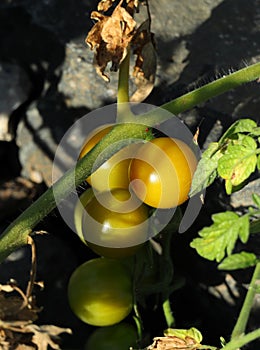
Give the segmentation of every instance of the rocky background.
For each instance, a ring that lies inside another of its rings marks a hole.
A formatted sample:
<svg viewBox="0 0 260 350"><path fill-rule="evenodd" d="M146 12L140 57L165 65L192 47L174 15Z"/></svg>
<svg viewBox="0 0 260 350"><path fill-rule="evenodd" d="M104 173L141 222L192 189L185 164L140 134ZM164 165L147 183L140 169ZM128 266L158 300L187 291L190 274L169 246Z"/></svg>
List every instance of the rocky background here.
<svg viewBox="0 0 260 350"><path fill-rule="evenodd" d="M2 164L0 178L0 230L4 229L15 217L51 184L52 163L57 145L69 126L88 112L116 101L117 77L112 75L110 84L105 82L97 76L92 65L93 54L83 41L93 24L89 17L98 1L82 0L1 0L0 6L0 159ZM158 66L154 90L144 102L159 105L233 70L260 60L260 0L170 0L149 0L152 19L152 30L155 34L158 57ZM189 251L185 257L185 247L198 229L209 223L206 218L213 212L233 208L237 210L249 204L252 192L260 192L260 183L257 175L243 192L228 198L223 194L223 187L220 182L207 191L206 204L191 233L177 239L176 257L181 246L184 250L177 269L189 276L186 286L176 294L173 302L179 327L198 326L205 334L205 343L218 344L219 335L228 337L245 293L251 271L229 275L216 273L215 264L207 264ZM68 308L66 297L66 286L68 278L75 267L91 255L61 220L55 210L37 229L47 231L48 235L36 237L38 266L37 279L45 281L45 288L37 294L38 304L43 306L38 322L72 328L74 334L63 336L63 348L80 349L91 329L76 319ZM260 83L253 82L209 101L180 116L193 132L201 124L200 144L202 148L217 138L236 118L247 117L260 121ZM4 283L13 277L21 286L25 285L28 277L30 257L29 249L25 247L11 255L0 267L0 282ZM251 329L260 326L259 298L254 308L250 322ZM156 336L161 330L150 325L152 336ZM255 250L260 251L259 241L251 243ZM256 349L255 344L247 349Z"/></svg>

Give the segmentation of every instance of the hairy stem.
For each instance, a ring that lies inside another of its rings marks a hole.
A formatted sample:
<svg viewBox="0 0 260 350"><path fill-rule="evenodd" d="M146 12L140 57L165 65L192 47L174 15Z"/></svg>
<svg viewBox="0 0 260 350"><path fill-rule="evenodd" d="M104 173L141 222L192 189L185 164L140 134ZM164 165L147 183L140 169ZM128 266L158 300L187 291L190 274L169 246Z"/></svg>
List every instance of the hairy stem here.
<svg viewBox="0 0 260 350"><path fill-rule="evenodd" d="M231 338L231 340L238 338L245 333L246 326L249 318L250 312L254 301L255 293L256 295L257 282L260 278L260 262L256 265L254 273L251 280L248 291L241 310L235 326L232 333Z"/></svg>
<svg viewBox="0 0 260 350"><path fill-rule="evenodd" d="M161 108L165 109L172 113L176 115L180 113L184 112L212 98L224 93L237 87L241 85L257 79L260 77L260 61L258 63L251 65L223 77L207 84L201 87L183 95L167 103L162 105ZM141 117L144 123L155 125L160 123L164 121L165 115L159 116L155 109L146 116Z"/></svg>
<svg viewBox="0 0 260 350"><path fill-rule="evenodd" d="M144 124L150 125L157 125L166 119L162 116L155 110L143 116L139 116L140 120L143 124L122 124L115 126L111 132L102 139L100 143L89 153L79 161L75 169L70 170L56 183L50 188L36 201L19 216L0 236L0 262L4 260L11 252L27 243L27 237L38 223L55 208L58 202L68 196L75 185L79 185L87 176L91 174L92 167L99 154L109 145L111 145L115 142L132 138L146 139L146 128ZM211 98L242 84L257 79L260 75L260 62L240 70L204 86L180 97L162 106L165 109L175 114L185 111ZM106 159L103 156L103 162L108 158L112 156L118 149L112 147L106 155ZM119 99L120 103L125 99L127 95L126 91L121 90ZM54 188L56 194L55 199L53 192ZM128 122L131 120L131 115L129 115ZM124 75L122 71L122 81Z"/></svg>

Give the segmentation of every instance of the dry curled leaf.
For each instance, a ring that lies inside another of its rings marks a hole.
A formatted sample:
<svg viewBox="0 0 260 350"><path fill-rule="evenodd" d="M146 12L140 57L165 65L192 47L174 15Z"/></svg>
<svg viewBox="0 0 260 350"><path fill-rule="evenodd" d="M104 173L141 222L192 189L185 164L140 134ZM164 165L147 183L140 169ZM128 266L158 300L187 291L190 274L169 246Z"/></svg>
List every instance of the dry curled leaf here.
<svg viewBox="0 0 260 350"><path fill-rule="evenodd" d="M192 338L188 337L184 338L186 339L181 339L177 337L173 336L168 336L164 337L158 337L154 338L154 343L146 349L149 350L194 350L198 349L197 343Z"/></svg>
<svg viewBox="0 0 260 350"><path fill-rule="evenodd" d="M23 323L32 322L37 319L37 313L41 310L35 306L35 300L32 298L28 299L21 289L11 284L9 285L0 285L0 317L2 322L6 322L6 327L10 323L18 321L19 324L21 320Z"/></svg>
<svg viewBox="0 0 260 350"><path fill-rule="evenodd" d="M35 283L36 269L36 254L35 245L32 238L28 237L28 243L31 247L31 265L30 278L25 292L21 290L15 281L13 279L9 284L3 285L0 284L0 350L36 350L46 350L50 348L55 349L60 349L59 345L60 339L59 335L65 332L71 334L71 330L67 328L62 328L51 325L43 325L39 326L32 323L38 318L38 314L41 309L36 306L35 296L32 294Z"/></svg>
<svg viewBox="0 0 260 350"><path fill-rule="evenodd" d="M126 6L127 11L131 14L133 14L137 12L139 12L139 0L128 0L126 1L127 5L127 8Z"/></svg>
<svg viewBox="0 0 260 350"><path fill-rule="evenodd" d="M115 0L101 0L98 4L97 8L98 10L98 11L102 12L106 12L113 4Z"/></svg>
<svg viewBox="0 0 260 350"><path fill-rule="evenodd" d="M135 31L136 24L132 16L121 6L122 2L121 0L114 10L111 16L106 16L96 11L92 12L91 18L98 21L90 31L85 41L95 53L94 58L94 64L97 72L105 81L109 81L109 76L105 72L108 63L111 62L111 71L117 71L120 64L125 57L127 53L128 46L132 39Z"/></svg>
<svg viewBox="0 0 260 350"><path fill-rule="evenodd" d="M143 22L137 30L133 40L134 52L137 56L134 68L133 75L135 79L135 84L137 88L131 98L131 102L140 102L144 100L151 92L154 86L156 69L157 60L154 40L153 35L150 31L150 20L148 19L144 22Z"/></svg>
<svg viewBox="0 0 260 350"><path fill-rule="evenodd" d="M38 350L48 350L49 345L52 349L60 349L60 347L57 343L61 340L60 339L59 335L62 333L66 333L71 334L72 332L70 329L66 328L61 328L56 326L50 325L46 325L38 326L33 324L27 326L28 332L29 332L33 333L32 340L30 341L36 345Z"/></svg>

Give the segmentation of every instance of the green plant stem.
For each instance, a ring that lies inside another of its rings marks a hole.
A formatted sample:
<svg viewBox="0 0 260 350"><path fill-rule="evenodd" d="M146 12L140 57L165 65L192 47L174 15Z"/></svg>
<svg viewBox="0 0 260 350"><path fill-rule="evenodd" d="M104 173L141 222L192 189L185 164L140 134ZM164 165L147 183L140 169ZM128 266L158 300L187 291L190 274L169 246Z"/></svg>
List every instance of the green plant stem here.
<svg viewBox="0 0 260 350"><path fill-rule="evenodd" d="M134 118L130 108L129 101L129 72L130 54L130 50L129 50L126 56L120 65L118 81L117 107L117 121L118 123L122 123L129 120L130 118Z"/></svg>
<svg viewBox="0 0 260 350"><path fill-rule="evenodd" d="M176 115L180 113L184 112L212 98L224 93L237 87L241 85L255 80L260 77L260 61L258 63L251 65L209 83L203 86L181 96L169 102L162 105L161 108L165 109L170 112ZM146 116L142 116L142 121L148 125L155 125L166 120L164 114L161 115L157 113L156 109Z"/></svg>
<svg viewBox="0 0 260 350"><path fill-rule="evenodd" d="M238 338L245 333L246 327L252 307L254 301L254 297L256 293L257 284L257 280L260 279L260 262L258 262L255 268L245 299L241 310L235 326L232 333L231 338L231 340Z"/></svg>
<svg viewBox="0 0 260 350"><path fill-rule="evenodd" d="M167 326L169 328L173 327L175 325L175 321L171 307L170 300L169 298L171 293L171 285L173 277L173 265L171 257L171 244L172 232L170 231L164 233L162 241L162 251L163 255L160 257L161 265L161 273L165 275L166 275L165 280L164 279L165 286L162 292L162 302L163 300L162 306Z"/></svg>
<svg viewBox="0 0 260 350"><path fill-rule="evenodd" d="M130 53L129 50L126 56L120 65L118 80L118 88L117 99L117 103L122 103L129 102L129 67L130 57Z"/></svg>
<svg viewBox="0 0 260 350"><path fill-rule="evenodd" d="M162 305L165 319L166 319L166 323L168 328L174 327L175 321L172 311L169 298L168 298L164 300Z"/></svg>
<svg viewBox="0 0 260 350"><path fill-rule="evenodd" d="M225 346L221 349L224 350L237 350L248 343L257 339L260 338L260 328L257 329L247 334L232 340Z"/></svg>
<svg viewBox="0 0 260 350"><path fill-rule="evenodd" d="M59 201L67 197L73 189L75 185L79 185L91 172L92 167L99 154L104 150L106 146L111 145L115 142L132 138L146 138L146 128L143 124L139 124L132 128L132 124L127 123L118 125L107 135L102 139L100 143L77 164L76 168L69 171L56 183L50 188L36 201L19 216L0 236L0 263L13 251L27 243L27 237L38 223L55 208ZM260 75L260 62L217 80L178 98L161 107L175 114L185 111L209 99L244 83L257 79ZM154 112L158 109L147 114L139 117L144 124L156 126L166 119L157 112ZM124 99L127 93L120 89L119 94L119 98L120 104ZM107 153L106 157L112 156L118 149L113 148ZM55 199L53 193L54 189L56 194ZM105 161L103 156L103 162Z"/></svg>

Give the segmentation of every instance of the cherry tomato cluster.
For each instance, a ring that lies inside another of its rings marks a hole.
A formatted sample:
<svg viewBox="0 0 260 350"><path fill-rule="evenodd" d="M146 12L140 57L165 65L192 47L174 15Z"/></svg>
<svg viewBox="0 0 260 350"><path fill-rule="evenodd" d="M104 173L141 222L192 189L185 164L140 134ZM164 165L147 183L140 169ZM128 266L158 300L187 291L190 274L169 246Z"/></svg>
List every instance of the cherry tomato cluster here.
<svg viewBox="0 0 260 350"><path fill-rule="evenodd" d="M145 241L149 239L149 227L148 222L149 214L153 208L165 209L175 207L187 201L193 175L197 164L196 156L189 146L180 140L167 137L159 137L147 142L128 145L115 154L86 179L91 187L82 194L75 211L75 227L80 238L95 252L99 255L112 258L124 257L135 254ZM87 139L81 151L79 159L85 155L112 129L113 125L107 125L94 131Z"/></svg>
<svg viewBox="0 0 260 350"><path fill-rule="evenodd" d="M149 216L156 208L166 209L178 206L187 200L193 175L197 164L197 159L191 148L181 140L163 136L155 138L150 141L131 144L122 149L109 159L86 179L89 186L80 197L74 211L75 228L82 241L101 257L87 261L76 269L70 279L68 287L68 296L71 309L82 321L95 326L108 326L104 329L100 328L91 336L86 345L86 349L117 349L114 339L117 334L124 332L128 334L126 346L121 344L120 349L130 348L136 338L135 331L128 325L119 323L130 314L133 306L133 289L131 273L119 258L134 255L149 238L150 223ZM79 159L88 153L111 129L113 125L107 125L94 131L87 139L81 151ZM105 337L111 338L111 346L107 342L105 348L99 345L99 338L104 333Z"/></svg>

